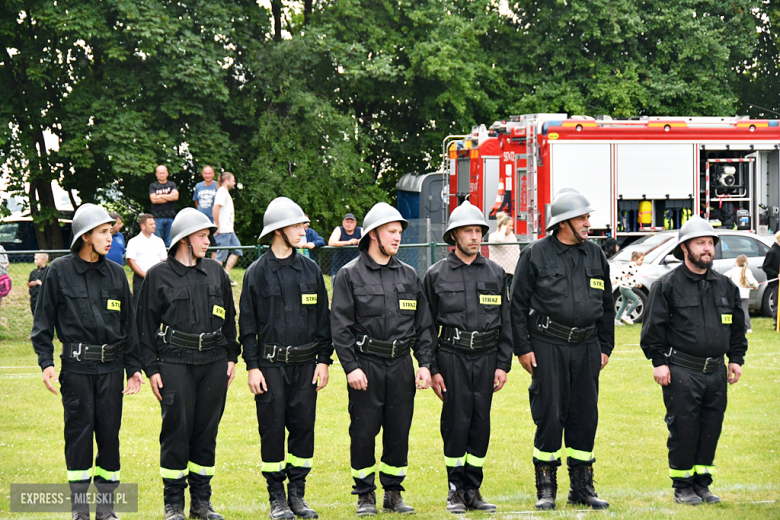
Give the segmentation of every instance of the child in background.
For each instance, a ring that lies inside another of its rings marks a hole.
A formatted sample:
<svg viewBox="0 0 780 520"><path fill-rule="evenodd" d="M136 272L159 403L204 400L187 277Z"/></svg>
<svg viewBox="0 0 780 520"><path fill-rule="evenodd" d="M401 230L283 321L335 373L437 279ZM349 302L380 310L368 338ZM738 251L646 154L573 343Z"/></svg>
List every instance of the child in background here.
<svg viewBox="0 0 780 520"><path fill-rule="evenodd" d="M634 251L631 256L632 261L627 264L622 270L621 276L618 279L620 293L622 297L622 304L618 311L615 320L615 325L622 325L621 320L627 324L632 325L634 323L630 316L634 311L641 301L639 297L633 290L634 287L643 287L637 280L638 267L642 265L644 260L644 254L638 251ZM628 309L624 316L627 306Z"/></svg>
<svg viewBox="0 0 780 520"><path fill-rule="evenodd" d="M48 265L49 257L47 253L36 253L34 257L34 263L37 268L30 273L27 285L29 289L31 311L34 316L36 303L44 275Z"/></svg>
<svg viewBox="0 0 780 520"><path fill-rule="evenodd" d="M739 288L743 311L745 316L745 324L747 329L746 333L753 333L749 315L749 297L751 288L758 289L758 283L748 266L748 260L746 255L739 255L736 260L735 265L732 269L725 273L725 276L729 277Z"/></svg>

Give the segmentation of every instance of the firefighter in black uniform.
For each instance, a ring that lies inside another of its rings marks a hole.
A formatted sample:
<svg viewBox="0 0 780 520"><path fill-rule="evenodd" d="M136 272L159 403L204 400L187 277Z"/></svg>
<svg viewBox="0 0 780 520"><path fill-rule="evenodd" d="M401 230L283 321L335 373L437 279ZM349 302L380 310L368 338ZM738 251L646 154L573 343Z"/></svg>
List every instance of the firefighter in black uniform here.
<svg viewBox="0 0 780 520"><path fill-rule="evenodd" d="M210 501L211 489L210 483L215 471L215 451L218 428L224 409L228 386L233 380L240 347L236 339L235 309L230 279L218 262L205 257L209 242L209 231L216 228L207 217L192 207L178 212L171 229L172 239L168 258L149 270L142 286L137 309L142 362L153 392L161 405L162 412L160 470L164 486L165 520L184 520L184 491L189 481L191 498L190 518L221 520L222 516L214 512Z"/></svg>
<svg viewBox="0 0 780 520"><path fill-rule="evenodd" d="M358 495L357 516L376 515L375 486L375 438L381 428L383 432L383 454L379 467L380 481L385 491L383 509L388 512L413 513L414 509L404 503L401 496L402 482L407 473L408 438L413 414L415 388L426 389L430 386L430 370L435 339L435 331L428 304L419 279L413 268L395 258L401 241L401 234L408 224L396 209L385 203L378 203L366 214L360 245L360 256L345 265L334 278L331 323L334 345L348 381L352 473L355 483L352 493ZM409 350L413 349L419 365L416 376Z"/></svg>
<svg viewBox="0 0 780 520"><path fill-rule="evenodd" d="M490 413L493 393L503 389L512 361L511 327L504 268L480 255L481 240L488 227L479 209L466 201L453 211L443 237L445 242L456 247L448 256L429 268L422 283L436 324L440 328L438 350L432 365L432 388L442 401L441 428L449 486L447 510L458 515L468 509L495 513L497 506L484 502L479 490L483 479L483 468L490 437Z"/></svg>
<svg viewBox="0 0 780 520"><path fill-rule="evenodd" d="M272 247L247 269L240 300L240 327L244 358L247 364L249 387L255 397L261 445L262 469L269 493L271 518L318 518L317 514L304 500L306 477L313 466L314 433L317 392L327 385L332 352L328 298L322 274L316 263L296 252L295 246L306 233L303 224L310 221L299 206L288 198L280 197L270 203L264 215L264 227L258 241L262 244L270 243ZM289 433L287 455L285 459L285 428ZM287 501L283 483L289 478Z"/></svg>
<svg viewBox="0 0 780 520"><path fill-rule="evenodd" d="M668 456L675 501L684 504L717 503L721 500L708 489L712 481L713 463L727 404L727 383L734 384L739 381L748 344L745 335L745 321L738 288L726 277L713 269L714 247L719 240L711 225L700 217L694 216L682 226L678 243L672 253L684 263L653 284L648 298L640 343L646 357L652 361L654 379L661 386L667 413L665 418L669 431ZM724 353L729 357L728 368L724 363Z"/></svg>
<svg viewBox="0 0 780 520"><path fill-rule="evenodd" d="M44 386L54 394L58 393L51 381L58 382L53 361L53 338L55 331L63 346L60 377L65 425L64 431L67 474L72 493L73 520L89 520L89 507L84 499L92 478L99 492L106 494L97 509L97 520L115 520L111 491L118 486L120 479L119 431L121 424L123 394L136 394L143 383L138 348L138 339L130 289L124 272L120 266L104 259L113 240L110 231L115 220L102 208L89 203L78 207L72 222L73 238L70 248L73 253L55 260L47 270L36 305L31 340L43 373ZM93 465L93 434L98 447L98 453ZM124 379L123 368L127 374L127 387L122 391Z"/></svg>
<svg viewBox="0 0 780 520"><path fill-rule="evenodd" d="M607 364L614 345L614 310L607 258L598 246L586 240L591 206L580 193L570 189L556 195L551 206L551 217L547 227L548 235L530 245L522 252L516 270L511 301L514 351L522 365L533 377L529 390L531 413L536 427L533 460L535 467L538 509L554 509L557 492L557 467L561 465L562 447L561 438L564 434L570 481L569 503L587 505L595 509L606 509L609 503L598 498L593 486L594 444L598 421L598 389L600 372Z"/></svg>

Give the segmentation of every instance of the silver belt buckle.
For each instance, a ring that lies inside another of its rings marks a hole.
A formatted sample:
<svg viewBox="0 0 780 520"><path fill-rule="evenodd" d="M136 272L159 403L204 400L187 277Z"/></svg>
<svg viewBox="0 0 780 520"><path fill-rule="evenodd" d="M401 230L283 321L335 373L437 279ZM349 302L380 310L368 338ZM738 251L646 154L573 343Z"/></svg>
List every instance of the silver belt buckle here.
<svg viewBox="0 0 780 520"><path fill-rule="evenodd" d="M567 342L572 342L572 335L574 334L575 330L575 328L571 328L567 339Z"/></svg>
<svg viewBox="0 0 780 520"><path fill-rule="evenodd" d="M161 337L164 343L167 344L168 342L166 338L167 333L170 327L166 325L164 329L163 329L161 325L161 329L157 333L159 337Z"/></svg>
<svg viewBox="0 0 780 520"><path fill-rule="evenodd" d="M709 370L710 363L711 361L715 361L715 359L710 357L709 357L705 359L705 365L704 363L703 373L709 373L708 368Z"/></svg>
<svg viewBox="0 0 780 520"><path fill-rule="evenodd" d="M454 329L454 333L452 337L453 342L456 341L460 340L460 333L459 329L455 328Z"/></svg>
<svg viewBox="0 0 780 520"><path fill-rule="evenodd" d="M539 329L545 330L549 327L550 321L550 320L549 316L545 316L545 319L543 324L539 323L538 326L541 328Z"/></svg>
<svg viewBox="0 0 780 520"><path fill-rule="evenodd" d="M78 346L78 352L72 352L71 355L72 357L76 358L76 360L80 362L81 361L80 357L82 352L82 343L79 343Z"/></svg>
<svg viewBox="0 0 780 520"><path fill-rule="evenodd" d="M392 344L391 351L391 358L395 358L395 353L396 345L398 340L394 340Z"/></svg>
<svg viewBox="0 0 780 520"><path fill-rule="evenodd" d="M198 350L201 351L202 351L202 340L205 333L201 333L199 336L198 343Z"/></svg>
<svg viewBox="0 0 780 520"><path fill-rule="evenodd" d="M477 333L477 331L473 331L470 333L470 337L469 348L472 349L474 348L473 343L474 345L474 340L475 336Z"/></svg>
<svg viewBox="0 0 780 520"><path fill-rule="evenodd" d="M101 346L101 362L105 362L104 358L105 354L105 350L108 345L106 344L105 344Z"/></svg>
<svg viewBox="0 0 780 520"><path fill-rule="evenodd" d="M284 357L285 363L288 363L289 355L290 352L293 347L292 346L288 346L285 350L285 355Z"/></svg>
<svg viewBox="0 0 780 520"><path fill-rule="evenodd" d="M265 356L269 361L272 361L276 354L277 346L273 344L273 348L270 354Z"/></svg>
<svg viewBox="0 0 780 520"><path fill-rule="evenodd" d="M368 338L368 336L367 335L363 335L362 340L356 340L356 347L357 345L359 351L361 352L365 352L364 348L363 347L366 342Z"/></svg>

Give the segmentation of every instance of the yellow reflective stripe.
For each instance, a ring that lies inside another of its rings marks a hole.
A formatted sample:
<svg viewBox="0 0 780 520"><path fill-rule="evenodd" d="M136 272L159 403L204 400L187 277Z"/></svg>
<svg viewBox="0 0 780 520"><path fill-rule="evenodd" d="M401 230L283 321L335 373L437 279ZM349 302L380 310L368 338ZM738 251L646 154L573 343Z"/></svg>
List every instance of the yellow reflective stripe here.
<svg viewBox="0 0 780 520"><path fill-rule="evenodd" d="M67 475L68 481L80 481L87 480L91 479L92 475L92 468L90 467L89 469L81 470L67 470Z"/></svg>
<svg viewBox="0 0 780 520"><path fill-rule="evenodd" d="M374 474L376 470L376 463L373 466L365 468L360 469L356 469L352 468L352 477L362 479Z"/></svg>
<svg viewBox="0 0 780 520"><path fill-rule="evenodd" d="M696 465L695 465L693 469L694 473L701 475L713 474L715 470L714 466Z"/></svg>
<svg viewBox="0 0 780 520"><path fill-rule="evenodd" d="M459 457L444 457L445 461L445 465L449 467L463 467L466 462L466 455Z"/></svg>
<svg viewBox="0 0 780 520"><path fill-rule="evenodd" d="M169 469L160 467L160 471L161 477L165 479L179 479L184 477L188 475L189 471L188 469L179 470L177 469Z"/></svg>
<svg viewBox="0 0 780 520"><path fill-rule="evenodd" d="M111 471L105 470L98 466L95 467L94 476L97 477L101 477L107 481L116 482L120 481L120 470L115 471Z"/></svg>
<svg viewBox="0 0 780 520"><path fill-rule="evenodd" d="M480 458L468 453L466 455L466 463L474 467L483 467L485 462L485 458L484 457Z"/></svg>
<svg viewBox="0 0 780 520"><path fill-rule="evenodd" d="M262 472L278 472L284 470L286 466L285 461L279 462L263 462L262 467Z"/></svg>
<svg viewBox="0 0 780 520"><path fill-rule="evenodd" d="M408 466L402 467L396 467L388 465L383 462L380 465L379 471L386 474L396 476L406 476Z"/></svg>
<svg viewBox="0 0 780 520"><path fill-rule="evenodd" d="M189 460L188 465L188 471L192 473L204 476L213 476L215 473L215 467L208 467L199 465Z"/></svg>
<svg viewBox="0 0 780 520"><path fill-rule="evenodd" d="M534 447L533 457L538 460L543 461L555 461L560 459L562 454L562 449L560 449L555 452L544 452Z"/></svg>
<svg viewBox="0 0 780 520"><path fill-rule="evenodd" d="M288 453L287 456L287 463L292 466L295 467L308 468L312 468L313 462L313 458L300 458Z"/></svg>
<svg viewBox="0 0 780 520"><path fill-rule="evenodd" d="M594 459L594 455L593 452L586 452L569 448L567 448L567 457L582 461L590 461Z"/></svg>
<svg viewBox="0 0 780 520"><path fill-rule="evenodd" d="M686 470L676 470L670 468L669 473L671 478L689 478L693 476L695 472L693 468Z"/></svg>

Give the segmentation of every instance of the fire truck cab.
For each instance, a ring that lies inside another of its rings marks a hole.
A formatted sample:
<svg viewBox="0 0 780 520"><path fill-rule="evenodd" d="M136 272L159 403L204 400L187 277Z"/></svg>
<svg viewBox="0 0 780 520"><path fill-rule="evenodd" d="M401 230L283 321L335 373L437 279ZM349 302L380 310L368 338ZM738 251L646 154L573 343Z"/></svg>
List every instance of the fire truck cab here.
<svg viewBox="0 0 780 520"><path fill-rule="evenodd" d="M575 188L587 197L596 210L591 214L592 234L597 236L634 237L665 229L678 229L692 215L699 214L716 226L765 234L777 231L780 200L780 120L753 120L743 117L641 117L615 121L607 116L593 117L562 114L530 114L476 127L464 138L445 142L448 214L466 198L482 210L494 231L497 212L502 211L511 216L521 240L534 240L544 236L552 197L561 188Z"/></svg>

